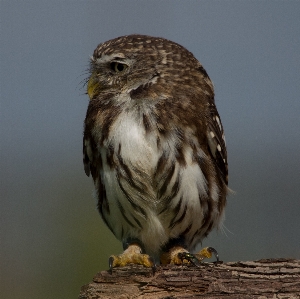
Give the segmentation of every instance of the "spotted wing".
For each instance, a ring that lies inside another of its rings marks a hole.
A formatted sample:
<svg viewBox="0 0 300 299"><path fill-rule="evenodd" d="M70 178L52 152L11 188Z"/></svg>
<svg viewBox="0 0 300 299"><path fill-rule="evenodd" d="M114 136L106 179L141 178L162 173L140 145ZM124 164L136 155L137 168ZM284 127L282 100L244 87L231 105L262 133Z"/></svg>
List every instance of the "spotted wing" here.
<svg viewBox="0 0 300 299"><path fill-rule="evenodd" d="M215 104L211 101L209 104L209 108L210 116L208 122L208 130L207 134L209 146L210 151L219 169L223 175L225 183L228 184L228 171L227 154L225 137L223 128L220 117L216 108Z"/></svg>

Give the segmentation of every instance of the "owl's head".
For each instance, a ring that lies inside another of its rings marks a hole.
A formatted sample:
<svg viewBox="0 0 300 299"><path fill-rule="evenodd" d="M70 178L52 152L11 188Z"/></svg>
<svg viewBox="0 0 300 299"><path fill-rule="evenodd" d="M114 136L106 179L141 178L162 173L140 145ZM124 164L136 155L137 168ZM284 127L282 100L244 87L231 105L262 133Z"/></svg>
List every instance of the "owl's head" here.
<svg viewBox="0 0 300 299"><path fill-rule="evenodd" d="M142 35L129 35L110 40L97 46L91 59L90 64L90 70L91 74L87 86L87 92L91 100L102 93L129 93L142 88L144 90L148 88L154 87L162 93L174 92L173 84L176 84L177 91L185 86L197 88L206 89L209 93L213 92L213 86L205 70L192 53L176 43L165 39Z"/></svg>

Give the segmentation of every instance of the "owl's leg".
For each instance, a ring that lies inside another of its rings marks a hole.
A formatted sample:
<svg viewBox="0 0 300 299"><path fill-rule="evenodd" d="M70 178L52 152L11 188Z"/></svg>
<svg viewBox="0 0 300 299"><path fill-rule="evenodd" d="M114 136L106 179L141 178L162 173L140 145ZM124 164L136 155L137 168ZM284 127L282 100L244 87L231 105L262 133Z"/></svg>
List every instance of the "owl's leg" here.
<svg viewBox="0 0 300 299"><path fill-rule="evenodd" d="M184 247L180 246L172 246L168 251L164 251L161 255L161 264L165 265L168 264L174 264L176 265L187 264L191 263L196 266L199 266L201 261L206 258L211 258L213 253L219 263L219 259L217 251L214 248L210 247L203 248L202 250L195 254L192 254L185 249Z"/></svg>
<svg viewBox="0 0 300 299"><path fill-rule="evenodd" d="M144 266L148 268L152 268L153 272L155 272L155 265L153 260L149 255L145 254L142 253L142 246L135 242L134 243L126 244L126 248L122 254L118 255L114 255L110 256L109 261L109 267L111 274L114 267L121 267L125 266L129 264L139 264Z"/></svg>

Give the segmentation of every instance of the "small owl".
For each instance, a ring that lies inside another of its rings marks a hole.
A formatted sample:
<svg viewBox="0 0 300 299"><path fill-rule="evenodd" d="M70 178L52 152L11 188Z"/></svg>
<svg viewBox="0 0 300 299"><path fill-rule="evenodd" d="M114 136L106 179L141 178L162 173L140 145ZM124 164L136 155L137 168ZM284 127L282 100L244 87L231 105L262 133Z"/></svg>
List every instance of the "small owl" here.
<svg viewBox="0 0 300 299"><path fill-rule="evenodd" d="M214 252L212 247L200 252L200 256L190 254L205 236L222 222L226 200L228 179L227 156L224 133L220 117L215 106L213 85L206 71L193 54L178 44L167 39L140 35L128 35L104 42L96 48L90 62L90 75L87 82L87 92L90 99L84 124L83 157L85 173L93 176L100 215L107 226L123 244L124 253L110 258L110 267L122 266L131 263L142 264L151 268L157 262L176 264L195 261Z"/></svg>

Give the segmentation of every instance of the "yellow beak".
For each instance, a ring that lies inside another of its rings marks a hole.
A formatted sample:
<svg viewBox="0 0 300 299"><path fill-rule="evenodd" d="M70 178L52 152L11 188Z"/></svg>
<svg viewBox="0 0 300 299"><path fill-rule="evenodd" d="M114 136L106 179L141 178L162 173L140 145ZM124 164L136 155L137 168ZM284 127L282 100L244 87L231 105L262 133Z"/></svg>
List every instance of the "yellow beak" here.
<svg viewBox="0 0 300 299"><path fill-rule="evenodd" d="M99 91L99 82L97 81L96 74L94 73L92 73L89 79L87 86L87 93L91 101L95 97Z"/></svg>

